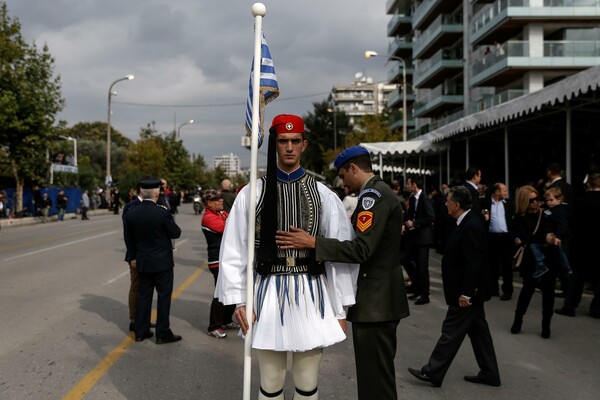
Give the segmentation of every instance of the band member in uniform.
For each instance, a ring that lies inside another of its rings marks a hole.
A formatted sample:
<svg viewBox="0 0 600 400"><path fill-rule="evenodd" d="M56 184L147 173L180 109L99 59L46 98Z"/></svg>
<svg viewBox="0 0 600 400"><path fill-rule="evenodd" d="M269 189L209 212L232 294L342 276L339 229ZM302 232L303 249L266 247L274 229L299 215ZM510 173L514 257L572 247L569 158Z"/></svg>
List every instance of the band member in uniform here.
<svg viewBox="0 0 600 400"><path fill-rule="evenodd" d="M340 199L335 193L306 173L300 164L300 157L309 144L304 137L304 123L301 117L283 114L275 117L270 128L267 175L257 182L256 258L254 280L254 306L252 347L256 350L260 371L260 391L257 399L282 399L286 373L287 353L292 351L292 366L295 389L294 399L318 399L318 372L323 349L345 339L346 315L343 307L354 303L354 290L357 268L346 264L317 262L313 250L282 250L277 248L274 235L278 229L287 229L290 225L303 228L315 235L352 239L352 229ZM244 334L249 328L246 316L247 229L250 188L248 184L237 195L226 225L220 256L220 268L215 295L226 305L237 304L236 315Z"/></svg>
<svg viewBox="0 0 600 400"><path fill-rule="evenodd" d="M277 231L277 244L283 249L315 249L317 261L331 261L360 263L356 303L348 312L348 319L352 324L357 374L358 396L359 400L397 400L394 360L397 343L396 331L400 320L410 315L400 262L400 228L403 222L403 212L394 192L379 176L374 175L368 150L360 146L351 146L338 155L334 164L343 183L352 192L360 194L357 207L352 217L356 238L352 240L317 237L293 226L284 226L291 232Z"/></svg>
<svg viewBox="0 0 600 400"><path fill-rule="evenodd" d="M156 204L159 194L160 179L147 179L140 182L141 192L143 200L141 204L128 211L125 217L127 251L130 259L130 267L137 269L139 281L139 294L134 326L136 341L142 341L146 338L152 337L150 330L150 322L153 292L155 288L158 295L157 303L156 343L161 344L175 342L181 340L181 336L173 334L170 328L169 316L173 286L173 272L174 264L171 240L180 237L181 231L174 221L171 214L163 207Z"/></svg>

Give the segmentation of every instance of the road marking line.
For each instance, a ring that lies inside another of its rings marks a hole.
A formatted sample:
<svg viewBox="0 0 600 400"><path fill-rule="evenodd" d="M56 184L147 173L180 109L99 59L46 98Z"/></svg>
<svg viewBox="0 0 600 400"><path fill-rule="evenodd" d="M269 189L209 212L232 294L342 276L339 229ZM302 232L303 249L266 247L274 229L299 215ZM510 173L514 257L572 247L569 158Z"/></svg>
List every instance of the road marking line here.
<svg viewBox="0 0 600 400"><path fill-rule="evenodd" d="M0 252L16 249L29 246L36 244L45 243L75 236L81 236L81 234L98 231L98 229L87 229L81 231L75 232L68 234L58 236L54 236L50 238L41 239L23 243L18 244L11 246L0 248Z"/></svg>
<svg viewBox="0 0 600 400"><path fill-rule="evenodd" d="M181 245L188 241L189 239L187 238L180 241L176 241L176 243L175 241L176 247Z"/></svg>
<svg viewBox="0 0 600 400"><path fill-rule="evenodd" d="M70 245L93 239L98 238L104 236L111 235L119 231L115 230L113 231L105 232L105 233L73 241L54 246L38 250L12 257L4 259L4 261L10 261L24 257L28 256L33 255L47 251L52 250Z"/></svg>
<svg viewBox="0 0 600 400"><path fill-rule="evenodd" d="M132 331L127 337L108 354L75 386L63 397L63 400L78 400L83 398L109 370L127 351L130 346L134 343L134 334ZM195 270L172 294L172 301L178 298L206 269L208 263L204 263ZM156 310L152 310L152 318L156 319Z"/></svg>
<svg viewBox="0 0 600 400"><path fill-rule="evenodd" d="M111 279L103 284L104 285L108 285L113 283L119 279L125 276L130 274L130 270L128 268L128 270L120 274L114 278Z"/></svg>
<svg viewBox="0 0 600 400"><path fill-rule="evenodd" d="M111 279L103 284L104 285L112 284L113 283L119 279L131 273L129 269L128 270ZM188 241L190 239L185 239L177 243L177 245L181 245Z"/></svg>

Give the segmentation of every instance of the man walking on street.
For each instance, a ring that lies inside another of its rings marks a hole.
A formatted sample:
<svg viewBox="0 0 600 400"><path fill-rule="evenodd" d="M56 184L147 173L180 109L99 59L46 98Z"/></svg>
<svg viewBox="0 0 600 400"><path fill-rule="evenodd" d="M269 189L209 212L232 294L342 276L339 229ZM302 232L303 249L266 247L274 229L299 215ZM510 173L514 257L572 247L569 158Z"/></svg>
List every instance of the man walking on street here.
<svg viewBox="0 0 600 400"><path fill-rule="evenodd" d="M465 381L493 386L500 386L500 377L493 342L485 316L484 302L490 299L489 292L489 269L487 260L485 227L480 215L476 214L471 209L471 196L468 189L463 186L452 187L447 195L446 204L449 215L456 219L456 225L448 238L446 249L442 259L442 274L444 294L448 309L442 328L442 333L426 365L420 369L408 368L409 372L420 380L431 383L435 387L441 386L447 371L460 348L465 336L469 336L480 371L476 376L464 376Z"/></svg>

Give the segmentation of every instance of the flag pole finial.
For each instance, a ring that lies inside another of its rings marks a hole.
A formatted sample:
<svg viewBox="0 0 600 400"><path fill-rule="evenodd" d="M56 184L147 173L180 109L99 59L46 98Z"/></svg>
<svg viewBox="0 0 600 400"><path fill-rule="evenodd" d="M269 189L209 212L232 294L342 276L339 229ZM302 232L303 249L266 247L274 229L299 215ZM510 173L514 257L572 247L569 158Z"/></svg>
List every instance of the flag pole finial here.
<svg viewBox="0 0 600 400"><path fill-rule="evenodd" d="M252 13L254 17L259 16L264 17L266 13L266 8L264 4L262 3L254 3L252 6Z"/></svg>

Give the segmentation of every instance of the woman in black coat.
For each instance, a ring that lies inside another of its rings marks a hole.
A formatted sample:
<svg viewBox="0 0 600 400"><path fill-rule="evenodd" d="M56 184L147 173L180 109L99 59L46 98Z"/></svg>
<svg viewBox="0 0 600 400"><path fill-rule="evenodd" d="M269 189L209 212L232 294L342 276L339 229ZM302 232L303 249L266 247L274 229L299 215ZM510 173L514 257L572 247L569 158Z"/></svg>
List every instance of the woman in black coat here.
<svg viewBox="0 0 600 400"><path fill-rule="evenodd" d="M532 277L535 267L535 260L528 245L527 245L520 268L520 275L523 279L523 285L517 303L514 320L511 329L511 333L516 334L521 331L523 319L536 288L540 289L542 293L542 328L541 337L550 338L550 323L553 313L555 295L554 292L557 273L556 265L549 263L549 271L540 278L536 279ZM538 228L535 234L536 226L541 225L542 213L541 205L543 201L538 192L533 186L526 185L518 189L516 194L515 211L513 219L513 230L515 237L515 244L519 246L526 244L537 243L541 244L546 243L544 230Z"/></svg>

